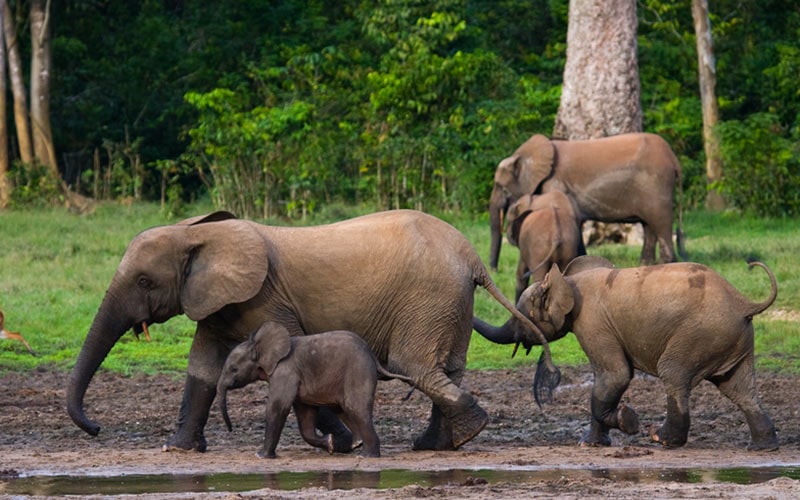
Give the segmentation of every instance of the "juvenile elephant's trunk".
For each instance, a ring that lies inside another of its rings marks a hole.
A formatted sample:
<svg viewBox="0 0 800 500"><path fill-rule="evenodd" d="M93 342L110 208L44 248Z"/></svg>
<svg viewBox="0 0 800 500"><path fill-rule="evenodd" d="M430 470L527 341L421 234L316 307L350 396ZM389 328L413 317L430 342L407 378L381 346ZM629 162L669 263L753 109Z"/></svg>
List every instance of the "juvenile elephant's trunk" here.
<svg viewBox="0 0 800 500"><path fill-rule="evenodd" d="M217 387L217 395L220 411L222 415L224 421L229 432L232 431L232 424L228 413L227 402L227 385L220 383Z"/></svg>
<svg viewBox="0 0 800 500"><path fill-rule="evenodd" d="M473 329L476 331L489 341L499 344L512 344L518 342L519 340L512 327L514 320L513 318L508 320L505 324L499 327L494 326L476 317L472 317Z"/></svg>
<svg viewBox="0 0 800 500"><path fill-rule="evenodd" d="M68 413L75 424L89 434L94 436L100 432L100 426L85 415L83 401L86 390L97 370L116 342L132 325L126 320L119 317L124 315L110 313L111 309L107 305L107 299L104 300L91 326L74 367L69 375L67 390L67 407Z"/></svg>
<svg viewBox="0 0 800 500"><path fill-rule="evenodd" d="M491 234L490 261L490 267L495 272L498 268L499 256L502 242L503 224L503 218L508 208L509 202L507 195L502 188L495 186L491 194L489 209Z"/></svg>

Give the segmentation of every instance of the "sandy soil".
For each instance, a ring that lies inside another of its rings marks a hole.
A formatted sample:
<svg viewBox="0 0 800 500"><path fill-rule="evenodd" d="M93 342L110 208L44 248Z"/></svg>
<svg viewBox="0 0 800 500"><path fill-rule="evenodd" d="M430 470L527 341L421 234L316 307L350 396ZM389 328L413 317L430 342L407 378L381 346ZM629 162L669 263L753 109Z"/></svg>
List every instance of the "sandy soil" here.
<svg viewBox="0 0 800 500"><path fill-rule="evenodd" d="M346 492L346 498L405 498L414 497L493 498L535 497L588 498L612 496L616 498L796 498L800 493L800 482L784 477L745 486L723 481L709 473L698 481L664 480L663 476L679 478L687 469L708 470L737 467L800 466L800 385L795 377L759 374L761 400L777 425L782 448L775 452L748 452L749 432L741 413L710 384L703 383L692 393L692 428L687 446L669 451L650 441L648 430L659 425L664 413L664 394L659 380L638 374L625 398L636 409L642 423L642 433L633 437L614 432L611 448L581 448L575 445L588 423L588 405L592 376L588 368L565 370L553 403L539 410L530 395L531 370L469 371L464 385L475 394L492 419L480 435L456 452L412 452L410 440L426 426L430 402L419 392L402 402L408 387L398 381L381 382L376 397L376 426L382 441L382 459L369 459L353 455L328 455L301 442L292 415L284 431L275 461L255 458L263 431L263 411L267 388L259 383L229 394L229 407L235 428L231 434L225 430L217 408L213 408L206 431L210 451L203 453L162 453L160 447L174 429L184 381L163 376L126 378L102 372L96 376L86 396L87 414L104 426L98 437L90 437L73 425L66 413L64 401L66 373L46 371L0 375L0 497L9 496L9 485L20 478L44 475L102 476L156 474L266 473L284 471L384 471L394 469L421 471L467 470L439 487L422 484L374 490L368 482ZM296 491L265 489L242 493L224 492L144 495L151 498L338 498L344 493L317 486ZM477 470L542 471L539 480L482 480Z"/></svg>

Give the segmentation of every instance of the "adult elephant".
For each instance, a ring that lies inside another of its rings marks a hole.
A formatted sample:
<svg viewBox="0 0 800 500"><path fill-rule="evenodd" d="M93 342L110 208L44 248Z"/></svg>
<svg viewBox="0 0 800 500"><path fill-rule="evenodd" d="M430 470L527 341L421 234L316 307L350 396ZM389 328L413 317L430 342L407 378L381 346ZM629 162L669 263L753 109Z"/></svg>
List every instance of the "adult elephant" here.
<svg viewBox="0 0 800 500"><path fill-rule="evenodd" d="M89 434L96 435L101 428L84 414L83 399L92 377L116 341L129 329L146 333L149 323L161 323L182 312L197 323L176 431L163 448L206 450L204 430L220 373L228 352L268 320L283 324L293 336L339 329L350 330L362 335L384 368L408 377L434 402L428 429L414 441L414 449L455 449L478 434L489 420L473 396L459 387L464 373L476 285L480 285L531 329L524 345L546 342L540 331L500 293L470 243L455 228L434 217L415 211L388 211L327 225L297 228L265 226L220 212L141 232L129 245L92 323L68 382L67 407L72 420ZM353 440L337 421L318 422L324 432L338 432L336 451L349 451ZM555 379L558 370L549 362Z"/></svg>
<svg viewBox="0 0 800 500"><path fill-rule="evenodd" d="M497 269L503 229L503 218L510 205L523 195L561 190L574 200L580 222L587 221L642 223L644 231L644 240L641 258L643 264L655 263L656 245L660 245L660 262L676 261L672 237L674 193L676 184L680 190L681 168L675 155L664 139L657 135L648 133L632 133L597 139L572 141L552 140L542 135L534 135L524 143L510 156L502 160L496 169L490 203L491 246L490 265L493 270ZM679 218L678 231L679 250L683 252Z"/></svg>

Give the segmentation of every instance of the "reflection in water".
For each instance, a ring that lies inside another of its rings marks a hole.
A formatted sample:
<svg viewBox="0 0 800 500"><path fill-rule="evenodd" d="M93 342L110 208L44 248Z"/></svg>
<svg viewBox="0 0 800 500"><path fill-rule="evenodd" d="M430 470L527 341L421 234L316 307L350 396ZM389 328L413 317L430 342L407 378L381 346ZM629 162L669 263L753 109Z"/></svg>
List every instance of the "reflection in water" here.
<svg viewBox="0 0 800 500"><path fill-rule="evenodd" d="M697 483L716 481L743 484L761 483L778 477L787 477L800 480L800 469L793 467L761 467L757 468L705 469L561 469L539 470L459 470L425 471L394 470L372 471L285 472L264 474L156 475L134 475L110 477L39 476L15 478L0 478L0 495L104 495L225 491L237 492L268 488L278 490L293 490L312 487L321 487L329 490L363 488L380 489L397 488L409 485L436 486L451 484L462 484L479 479L490 483L509 482L518 484L563 479L601 478L613 481L626 481L643 483L666 482Z"/></svg>

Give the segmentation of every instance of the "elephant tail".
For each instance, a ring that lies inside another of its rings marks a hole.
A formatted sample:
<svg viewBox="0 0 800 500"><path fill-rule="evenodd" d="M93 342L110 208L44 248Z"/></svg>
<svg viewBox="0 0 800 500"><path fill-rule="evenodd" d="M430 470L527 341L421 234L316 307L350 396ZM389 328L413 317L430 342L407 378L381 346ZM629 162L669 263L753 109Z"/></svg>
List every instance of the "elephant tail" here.
<svg viewBox="0 0 800 500"><path fill-rule="evenodd" d="M379 375L386 378L391 379L395 379L403 381L411 385L411 389L400 401L406 401L410 398L414 391L418 388L413 379L409 377L391 372L385 369L376 358L375 360L376 370Z"/></svg>
<svg viewBox="0 0 800 500"><path fill-rule="evenodd" d="M512 304L501 292L490 277L484 267L475 282L486 289L489 294L509 311L516 318L531 331L538 340L543 349L540 359L541 368L537 370L534 382L535 394L537 402L541 400L547 401L551 399L553 390L557 387L560 381L560 371L553 362L549 345L547 339L538 327ZM528 354L534 342L522 340L523 344L526 348ZM520 340L517 340L512 356L516 353Z"/></svg>
<svg viewBox="0 0 800 500"><path fill-rule="evenodd" d="M771 291L769 297L761 303L753 303L751 311L747 315L748 319L764 311L773 304L777 296L777 282L775 277L771 270L763 263L758 261L748 262L748 266L751 270L755 266L763 268L766 272L771 282Z"/></svg>

